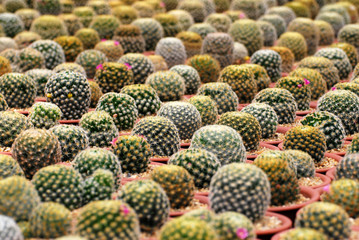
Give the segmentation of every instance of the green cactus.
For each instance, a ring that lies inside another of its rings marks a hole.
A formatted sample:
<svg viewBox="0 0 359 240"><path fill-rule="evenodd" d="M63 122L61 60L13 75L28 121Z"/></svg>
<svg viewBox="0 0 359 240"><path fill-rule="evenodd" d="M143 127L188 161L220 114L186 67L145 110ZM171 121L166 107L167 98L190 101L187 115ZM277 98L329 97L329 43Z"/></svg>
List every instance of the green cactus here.
<svg viewBox="0 0 359 240"><path fill-rule="evenodd" d="M31 32L34 32L38 34L44 39L53 39L59 37L59 36L68 35L68 32L66 27L63 21L59 18L55 16L49 15L44 15L35 19L32 23L30 29Z"/></svg>
<svg viewBox="0 0 359 240"><path fill-rule="evenodd" d="M133 21L131 24L136 26L140 28L142 36L144 37L146 45L146 50L149 51L154 50L156 46L158 41L163 37L163 29L161 25L157 20L149 18L141 18Z"/></svg>
<svg viewBox="0 0 359 240"><path fill-rule="evenodd" d="M267 47L273 46L277 40L277 33L275 28L272 23L266 21L258 20L257 23L263 33L263 45Z"/></svg>
<svg viewBox="0 0 359 240"><path fill-rule="evenodd" d="M27 8L23 8L16 11L15 14L20 17L20 18L24 24L25 29L28 30L29 30L33 21L40 16L40 12L34 9Z"/></svg>
<svg viewBox="0 0 359 240"><path fill-rule="evenodd" d="M320 46L332 44L334 41L334 32L333 28L328 22L321 20L315 20L314 23L317 27L319 30L319 44Z"/></svg>
<svg viewBox="0 0 359 240"><path fill-rule="evenodd" d="M337 48L339 48L343 50L346 54L349 60L352 67L352 69L354 69L358 62L358 55L355 47L352 45L348 43L335 43L330 46L330 47Z"/></svg>
<svg viewBox="0 0 359 240"><path fill-rule="evenodd" d="M218 110L215 101L212 100L211 97L198 95L199 96L194 96L190 98L188 102L195 106L201 115L202 125L203 126L214 124L217 120L218 114Z"/></svg>
<svg viewBox="0 0 359 240"><path fill-rule="evenodd" d="M122 5L112 8L112 13L115 17L119 19L121 23L126 24L130 24L137 19L138 19L139 15L136 9L131 6L123 5Z"/></svg>
<svg viewBox="0 0 359 240"><path fill-rule="evenodd" d="M191 26L194 24L194 20L192 16L189 12L188 12L184 10L176 9L168 12L168 14L170 14L178 18L180 24L183 31L187 30Z"/></svg>
<svg viewBox="0 0 359 240"><path fill-rule="evenodd" d="M286 47L289 48L294 55L295 56L295 60L298 61L302 60L307 54L307 44L305 39L300 33L294 32L285 32L279 39L277 45L282 47Z"/></svg>
<svg viewBox="0 0 359 240"><path fill-rule="evenodd" d="M33 128L33 126L30 120L25 116L24 115L14 111L1 111L0 114L1 123L0 132L0 145L4 147L11 147L16 138L18 137L21 132L31 128Z"/></svg>
<svg viewBox="0 0 359 240"><path fill-rule="evenodd" d="M80 73L86 77L87 76L86 73L85 69L80 65L76 63L70 62L65 62L55 67L53 70L54 73L58 73L64 71L68 71Z"/></svg>
<svg viewBox="0 0 359 240"><path fill-rule="evenodd" d="M206 7L204 1L201 1L197 0L193 1L185 0L186 1L181 1L178 6L178 9L186 11L190 13L193 18L194 22L199 23L203 22L205 19L205 18L207 15Z"/></svg>
<svg viewBox="0 0 359 240"><path fill-rule="evenodd" d="M118 62L121 63L126 63L130 65L134 76L134 80L135 84L141 84L145 83L146 79L148 78L148 76L154 72L154 66L150 59L144 55L143 54L135 53L128 53L121 57Z"/></svg>
<svg viewBox="0 0 359 240"><path fill-rule="evenodd" d="M65 57L67 62L71 62L75 61L76 57L83 51L83 44L79 38L72 36L61 36L54 39L55 43L56 42L61 46L64 51Z"/></svg>
<svg viewBox="0 0 359 240"><path fill-rule="evenodd" d="M358 49L359 48L359 44L357 39L359 31L359 26L358 26L355 24L349 24L347 25L346 25L339 31L338 36L338 40L339 42L343 42L351 44L356 48Z"/></svg>
<svg viewBox="0 0 359 240"><path fill-rule="evenodd" d="M49 14L50 15L58 15L62 12L61 7L60 0L34 0L34 8L40 12L43 15Z"/></svg>
<svg viewBox="0 0 359 240"><path fill-rule="evenodd" d="M10 13L5 12L0 14L0 24L2 27L6 36L13 38L12 37L25 30L24 29L24 24L19 16L15 15L16 14Z"/></svg>
<svg viewBox="0 0 359 240"><path fill-rule="evenodd" d="M345 23L344 18L339 14L335 12L321 12L316 18L316 20L319 20L324 21L328 23L332 26L334 32L334 36L337 37L340 30L340 29L344 27Z"/></svg>
<svg viewBox="0 0 359 240"><path fill-rule="evenodd" d="M48 69L52 69L56 67L58 65L65 62L65 56L64 52L62 48L59 44L54 41L50 40L40 40L33 42L29 47L33 48L41 52L45 59L45 67Z"/></svg>
<svg viewBox="0 0 359 240"><path fill-rule="evenodd" d="M284 6L276 6L268 9L267 14L276 14L280 16L285 20L287 26L293 19L297 18L296 17L296 14L294 12L290 7Z"/></svg>
<svg viewBox="0 0 359 240"><path fill-rule="evenodd" d="M223 68L231 64L232 64L233 60L234 42L232 38L229 34L225 33L210 33L205 37L203 41L201 53L203 54L207 54L211 56L217 60L220 64L221 68Z"/></svg>
<svg viewBox="0 0 359 240"><path fill-rule="evenodd" d="M216 59L209 55L205 54L206 55L196 55L192 57L187 60L187 65L188 65L196 69L200 77L202 83L215 82L216 82L219 76L220 70L220 65L218 61Z"/></svg>
<svg viewBox="0 0 359 240"><path fill-rule="evenodd" d="M145 41L142 35L141 36L141 31L139 27L132 25L121 25L115 30L115 34L113 38L113 40L115 40L119 42L119 43L122 47L124 51L124 53L141 53L145 51Z"/></svg>
<svg viewBox="0 0 359 240"><path fill-rule="evenodd" d="M217 32L215 28L213 27L208 23L195 23L190 28L189 27L187 31L196 33L200 35L203 40L209 33L213 33Z"/></svg>
<svg viewBox="0 0 359 240"><path fill-rule="evenodd" d="M19 225L10 217L2 215L0 215L1 228L1 232L0 237L3 239L8 239L19 240L24 239L24 237Z"/></svg>
<svg viewBox="0 0 359 240"><path fill-rule="evenodd" d="M59 124L59 120L61 119L62 115L61 109L56 105L52 103L42 102L36 102L32 107L30 111L29 118L29 119L34 126L36 128L40 128L49 129L54 126Z"/></svg>
<svg viewBox="0 0 359 240"><path fill-rule="evenodd" d="M304 238L302 237L304 237L309 240L327 240L327 239L326 235L316 230L309 228L294 228L296 229L292 229L280 235L279 240L299 240Z"/></svg>
<svg viewBox="0 0 359 240"><path fill-rule="evenodd" d="M265 68L257 64L244 64L241 66L243 66L249 69L253 74L254 81L256 82L257 87L257 91L260 91L266 88L268 88L271 81L269 77Z"/></svg>
<svg viewBox="0 0 359 240"><path fill-rule="evenodd" d="M301 178L310 178L315 177L315 165L312 157L307 153L300 150L286 150L285 153L291 157L293 162L296 167L296 174L298 179Z"/></svg>
<svg viewBox="0 0 359 240"><path fill-rule="evenodd" d="M82 66L85 70L88 78L94 78L97 68L101 68L101 65L106 62L108 60L105 54L100 51L96 50L86 50L82 52L76 57L75 63L76 63Z"/></svg>
<svg viewBox="0 0 359 240"><path fill-rule="evenodd" d="M120 22L115 16L111 15L98 15L94 17L89 26L89 28L91 28L97 31L101 39L111 39L114 35L115 30L119 27L121 23Z"/></svg>
<svg viewBox="0 0 359 240"><path fill-rule="evenodd" d="M341 160L337 166L335 175L335 179L343 179L341 178L358 180L359 178L359 173L358 175L359 169L359 155L357 151L357 137L353 139L353 143L348 147L348 151L346 156Z"/></svg>
<svg viewBox="0 0 359 240"><path fill-rule="evenodd" d="M177 38L172 37L168 37L160 40L157 44L155 50L155 54L158 55L162 56L165 60L169 68L170 68L176 65L184 64L187 57L185 47L181 40Z"/></svg>
<svg viewBox="0 0 359 240"><path fill-rule="evenodd" d="M78 17L85 28L89 27L90 24L93 19L96 15L95 11L90 7L88 6L84 6L80 7L76 7L73 11L73 14L77 16ZM76 1L75 2L76 4Z"/></svg>
<svg viewBox="0 0 359 240"><path fill-rule="evenodd" d="M281 59L280 55L276 52L272 50L258 50L250 57L251 63L257 64L265 68L267 72L267 73L270 78L272 82L276 82L281 76L282 68Z"/></svg>
<svg viewBox="0 0 359 240"><path fill-rule="evenodd" d="M163 37L173 37L181 31L181 25L179 24L179 20L175 17L169 14L165 13L158 13L160 14L156 14L153 18L155 18L153 19L160 23L163 29Z"/></svg>
<svg viewBox="0 0 359 240"><path fill-rule="evenodd" d="M169 70L178 73L185 81L185 94L188 95L194 94L198 92L197 91L201 84L201 80L199 74L195 68L190 66L184 65L177 65L173 67Z"/></svg>
<svg viewBox="0 0 359 240"><path fill-rule="evenodd" d="M221 13L213 13L206 18L205 22L208 23L215 28L218 32L222 32L226 33L228 30L232 22L232 21L228 15Z"/></svg>
<svg viewBox="0 0 359 240"><path fill-rule="evenodd" d="M257 19L265 13L267 9L267 5L265 1L261 0L244 0L246 1L233 0L230 7L231 10L240 10L244 12L250 19L254 19L255 20Z"/></svg>
<svg viewBox="0 0 359 240"><path fill-rule="evenodd" d="M94 48L97 43L100 42L100 38L98 33L96 30L89 28L83 28L76 31L76 32L74 36L81 40L84 49L90 49Z"/></svg>

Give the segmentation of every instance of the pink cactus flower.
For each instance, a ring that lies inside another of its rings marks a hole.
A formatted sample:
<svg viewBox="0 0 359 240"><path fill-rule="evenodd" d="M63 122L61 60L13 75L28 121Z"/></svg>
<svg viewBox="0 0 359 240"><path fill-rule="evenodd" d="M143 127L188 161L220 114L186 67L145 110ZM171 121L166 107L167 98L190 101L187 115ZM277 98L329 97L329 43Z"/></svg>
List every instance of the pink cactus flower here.
<svg viewBox="0 0 359 240"><path fill-rule="evenodd" d="M299 89L300 88L302 87L302 84L299 84L297 85Z"/></svg>
<svg viewBox="0 0 359 240"><path fill-rule="evenodd" d="M246 18L246 15L244 13L240 13L239 16L240 19L242 19Z"/></svg>
<svg viewBox="0 0 359 240"><path fill-rule="evenodd" d="M332 87L331 90L334 91L338 88L335 87Z"/></svg>
<svg viewBox="0 0 359 240"><path fill-rule="evenodd" d="M243 240L247 238L249 234L248 233L247 229L243 228L238 228L236 232L238 238Z"/></svg>
<svg viewBox="0 0 359 240"><path fill-rule="evenodd" d="M132 69L132 66L128 63L124 63L124 64L127 68L128 70Z"/></svg>
<svg viewBox="0 0 359 240"><path fill-rule="evenodd" d="M323 191L329 193L330 189L330 185L329 184L323 187Z"/></svg>
<svg viewBox="0 0 359 240"><path fill-rule="evenodd" d="M308 79L304 79L304 81L305 85L309 85L310 83L310 81Z"/></svg>
<svg viewBox="0 0 359 240"><path fill-rule="evenodd" d="M114 45L117 46L119 45L119 42L118 41L114 41Z"/></svg>
<svg viewBox="0 0 359 240"><path fill-rule="evenodd" d="M126 217L130 212L129 208L128 208L124 205L122 205L122 212L123 212Z"/></svg>
<svg viewBox="0 0 359 240"><path fill-rule="evenodd" d="M118 139L119 138L114 138L110 143L113 145L115 145Z"/></svg>
<svg viewBox="0 0 359 240"><path fill-rule="evenodd" d="M101 70L103 69L103 65L101 64L100 64L96 66L96 70L102 69Z"/></svg>
<svg viewBox="0 0 359 240"><path fill-rule="evenodd" d="M103 42L107 41L107 39L101 39L101 42Z"/></svg>

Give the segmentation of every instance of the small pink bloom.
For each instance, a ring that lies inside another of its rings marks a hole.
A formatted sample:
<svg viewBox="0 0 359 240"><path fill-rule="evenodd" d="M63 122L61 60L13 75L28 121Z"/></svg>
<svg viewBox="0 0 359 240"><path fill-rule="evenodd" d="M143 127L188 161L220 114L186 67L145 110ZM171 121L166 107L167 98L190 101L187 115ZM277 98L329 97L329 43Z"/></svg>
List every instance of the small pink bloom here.
<svg viewBox="0 0 359 240"><path fill-rule="evenodd" d="M127 68L128 70L132 69L132 66L128 63L124 63L124 64Z"/></svg>
<svg viewBox="0 0 359 240"><path fill-rule="evenodd" d="M101 42L103 42L107 41L107 39L101 39Z"/></svg>
<svg viewBox="0 0 359 240"><path fill-rule="evenodd" d="M249 235L247 229L243 228L238 228L236 232L238 238L244 240L242 239L246 239L248 236Z"/></svg>
<svg viewBox="0 0 359 240"><path fill-rule="evenodd" d="M327 185L323 187L323 191L329 193L330 187L329 183L328 185Z"/></svg>
<svg viewBox="0 0 359 240"><path fill-rule="evenodd" d="M147 138L143 135L137 135L142 138L146 141L147 141Z"/></svg>
<svg viewBox="0 0 359 240"><path fill-rule="evenodd" d="M96 70L102 69L101 70L103 69L103 65L101 64L99 64L96 68Z"/></svg>
<svg viewBox="0 0 359 240"><path fill-rule="evenodd" d="M115 145L118 139L116 138L114 138L110 143L113 145Z"/></svg>
<svg viewBox="0 0 359 240"><path fill-rule="evenodd" d="M309 85L310 83L310 81L308 79L304 79L304 81L305 85Z"/></svg>
<svg viewBox="0 0 359 240"><path fill-rule="evenodd" d="M111 197L113 201L114 200L117 200L117 194L115 193L113 193Z"/></svg>
<svg viewBox="0 0 359 240"><path fill-rule="evenodd" d="M127 216L130 212L129 208L128 208L124 205L122 205L122 210L125 216Z"/></svg>
<svg viewBox="0 0 359 240"><path fill-rule="evenodd" d="M160 2L160 7L165 7L165 3L164 2Z"/></svg>
<svg viewBox="0 0 359 240"><path fill-rule="evenodd" d="M300 88L302 87L302 84L299 84L297 85L299 89Z"/></svg>
<svg viewBox="0 0 359 240"><path fill-rule="evenodd" d="M331 90L334 91L338 88L335 87L332 87Z"/></svg>
<svg viewBox="0 0 359 240"><path fill-rule="evenodd" d="M119 45L119 42L118 41L114 41L114 45L117 46Z"/></svg>
<svg viewBox="0 0 359 240"><path fill-rule="evenodd" d="M240 19L242 19L246 18L246 15L244 13L240 13L239 16Z"/></svg>

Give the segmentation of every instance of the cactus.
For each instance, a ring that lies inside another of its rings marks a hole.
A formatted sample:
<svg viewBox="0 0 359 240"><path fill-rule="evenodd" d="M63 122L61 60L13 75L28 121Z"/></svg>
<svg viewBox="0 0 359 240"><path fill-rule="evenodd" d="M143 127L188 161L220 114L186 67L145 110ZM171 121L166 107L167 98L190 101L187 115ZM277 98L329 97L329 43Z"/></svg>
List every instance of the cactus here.
<svg viewBox="0 0 359 240"><path fill-rule="evenodd" d="M266 14L259 18L259 20L271 23L275 28L276 30L277 36L280 37L286 30L286 23L284 19L279 15L275 14Z"/></svg>
<svg viewBox="0 0 359 240"><path fill-rule="evenodd" d="M82 66L85 70L88 78L93 78L95 75L97 68L101 68L102 64L107 61L107 58L105 54L97 50L86 50L82 52L76 57L75 63L76 63Z"/></svg>
<svg viewBox="0 0 359 240"><path fill-rule="evenodd" d="M140 18L151 18L155 13L154 7L148 2L137 1L131 6L136 9L138 13Z"/></svg>
<svg viewBox="0 0 359 240"><path fill-rule="evenodd" d="M264 215L270 203L271 193L270 184L266 175L262 170L254 165L239 163L233 163L219 169L212 179L210 187L210 206L216 213L220 213L228 211L234 211L243 214L253 222L260 220ZM247 202L251 200L251 207L248 208ZM239 191L234 191L240 187L240 186L244 188ZM234 200L237 204L232 204ZM230 186L227 182L231 182Z"/></svg>
<svg viewBox="0 0 359 240"><path fill-rule="evenodd" d="M296 15L292 9L288 7L284 6L276 6L268 9L267 14L276 14L280 16L285 20L287 26L292 20L294 20L296 17Z"/></svg>
<svg viewBox="0 0 359 240"><path fill-rule="evenodd" d="M306 41L302 35L296 32L285 32L279 39L277 45L281 47L285 47L289 48L294 55L295 56L295 60L298 61L302 60L307 54L307 45Z"/></svg>
<svg viewBox="0 0 359 240"><path fill-rule="evenodd" d="M114 8L112 8L112 15L113 15L120 20L121 23L126 24L130 24L137 19L138 19L139 15L136 9L131 6L121 5Z"/></svg>
<svg viewBox="0 0 359 240"><path fill-rule="evenodd" d="M344 19L341 15L335 12L321 12L316 18L316 20L321 20L326 22L330 24L332 27L333 28L335 37L337 37L339 32L341 28L343 28L345 24Z"/></svg>
<svg viewBox="0 0 359 240"><path fill-rule="evenodd" d="M63 71L69 71L79 73L86 77L87 76L86 73L85 69L80 65L76 63L70 62L66 62L57 66L53 69L53 73L59 73Z"/></svg>
<svg viewBox="0 0 359 240"><path fill-rule="evenodd" d="M299 186L298 181L296 177L296 169L293 169L292 165L294 164L290 156L285 153L281 151L276 151L271 150L261 153L254 161L254 165L260 168L267 174L271 187L271 205L280 206L294 201L298 198L299 192Z"/></svg>
<svg viewBox="0 0 359 240"><path fill-rule="evenodd" d="M17 176L13 176L2 180L0 180L0 191L1 195L0 204L0 214L10 217L17 222L23 221L27 221L30 217L33 210L36 206L40 204L40 199L37 192L35 188L31 183L23 177Z"/></svg>
<svg viewBox="0 0 359 240"><path fill-rule="evenodd" d="M173 37L181 31L181 27L177 18L169 14L165 13L159 13L161 14L156 14L154 17L154 19L160 23L163 29L163 37Z"/></svg>
<svg viewBox="0 0 359 240"><path fill-rule="evenodd" d="M89 146L104 147L111 147L111 142L114 138L118 136L119 133L115 124L112 117L108 113L104 111L93 111L83 115L80 121L80 125L83 129L87 131L89 142Z"/></svg>
<svg viewBox="0 0 359 240"><path fill-rule="evenodd" d="M0 56L0 77L6 73L10 73L12 71L10 63L10 61L6 58L2 56Z"/></svg>
<svg viewBox="0 0 359 240"><path fill-rule="evenodd" d="M226 15L225 14L213 13L206 18L205 22L208 23L215 28L218 32L222 32L226 33L228 30L232 22L232 20Z"/></svg>
<svg viewBox="0 0 359 240"><path fill-rule="evenodd" d="M171 156L179 150L180 146L180 139L178 131L176 125L170 120L164 117L157 116L153 117L146 117L142 119L136 124L132 130L131 135L143 135L147 140L151 147L154 156Z"/></svg>
<svg viewBox="0 0 359 240"><path fill-rule="evenodd" d="M234 64L237 63L243 63L247 61L248 56L248 52L246 48L243 44L236 42L234 44L234 49L233 53L234 57Z"/></svg>
<svg viewBox="0 0 359 240"><path fill-rule="evenodd" d="M343 179L341 178L358 180L359 178L358 169L359 171L359 164L358 166L359 160L359 155L357 149L357 137L355 137L351 145L349 145L347 153L337 166L337 167L335 175L335 179Z"/></svg>
<svg viewBox="0 0 359 240"><path fill-rule="evenodd" d="M133 21L131 24L136 26L140 28L141 32L142 35L145 40L146 46L145 46L147 51L149 51L154 50L156 46L158 41L163 37L163 31L162 27L160 23L154 19L148 18L143 18Z"/></svg>
<svg viewBox="0 0 359 240"><path fill-rule="evenodd" d="M73 10L73 14L77 16L78 17L85 28L89 27L89 26L91 22L95 16L96 14L94 10L91 7L85 6L81 7L77 7Z"/></svg>
<svg viewBox="0 0 359 240"><path fill-rule="evenodd" d="M219 76L220 70L220 65L218 61L211 56L206 54L204 55L196 55L188 59L187 64L188 65L196 69L200 77L202 83L215 82L216 82Z"/></svg>
<svg viewBox="0 0 359 240"><path fill-rule="evenodd" d="M215 123L217 119L218 115L218 110L215 101L212 100L211 97L198 95L198 96L191 97L188 102L194 105L200 113L202 122L202 126L210 125Z"/></svg>
<svg viewBox="0 0 359 240"><path fill-rule="evenodd" d="M50 15L59 15L61 12L61 5L59 0L35 0L34 3L34 8L40 12L43 15L49 14Z"/></svg>
<svg viewBox="0 0 359 240"><path fill-rule="evenodd" d="M16 176L24 177L24 173L20 166L11 156L5 155L1 155L0 158L0 180L2 180L9 177Z"/></svg>
<svg viewBox="0 0 359 240"><path fill-rule="evenodd" d="M54 126L59 124L59 120L61 119L62 113L60 108L56 105L51 103L43 102L36 102L32 107L30 111L29 118L29 119L34 126L36 128L40 128L49 129Z"/></svg>
<svg viewBox="0 0 359 240"><path fill-rule="evenodd" d="M120 26L120 22L115 16L111 15L99 15L94 17L89 26L89 28L91 28L97 31L101 39L111 39L114 35L115 30Z"/></svg>
<svg viewBox="0 0 359 240"><path fill-rule="evenodd" d="M36 85L37 92L36 96L40 97L45 96L45 86L47 82L48 78L52 77L53 71L46 69L33 69L26 72L25 71L25 76L32 78Z"/></svg>
<svg viewBox="0 0 359 240"><path fill-rule="evenodd" d="M272 107L267 104L263 103L253 103L241 109L241 112L247 113L255 117L260 125L261 129L261 138L268 138L272 137L275 133L277 128L278 122L278 117L276 113ZM248 136L246 137L250 137L252 136Z"/></svg>
<svg viewBox="0 0 359 240"><path fill-rule="evenodd" d="M6 36L13 38L12 37L25 30L24 29L24 24L19 16L16 15L12 13L8 13L6 12L0 14L0 24L2 27Z"/></svg>
<svg viewBox="0 0 359 240"><path fill-rule="evenodd" d="M150 75L146 80L146 84L150 85L153 89L155 89L161 101L173 101L180 100L184 94L185 90L185 82L183 78L177 73L173 71L160 71Z"/></svg>
<svg viewBox="0 0 359 240"><path fill-rule="evenodd" d="M296 174L298 179L301 178L310 178L315 177L315 165L312 157L307 153L300 150L286 150L285 153L291 157L293 163L296 167Z"/></svg>
<svg viewBox="0 0 359 240"><path fill-rule="evenodd" d="M18 10L14 13L21 19L24 24L25 29L28 30L29 30L33 21L40 16L40 14L37 10L33 9L25 8L23 8Z"/></svg>
<svg viewBox="0 0 359 240"><path fill-rule="evenodd" d="M113 39L114 40L118 41L120 46L122 46L124 53L141 53L145 51L145 41L142 35L141 36L140 28L136 26L132 25L120 25L116 30Z"/></svg>
<svg viewBox="0 0 359 240"><path fill-rule="evenodd" d="M284 124L293 123L296 117L296 112L298 108L295 100L293 96L289 91L285 89L275 88L268 88L261 91L257 94L252 102L255 103L265 103L271 106L275 111L278 117L278 124Z"/></svg>
<svg viewBox="0 0 359 240"><path fill-rule="evenodd" d="M209 33L213 33L217 32L216 29L209 24L207 23L195 23L197 24L193 24L187 31L196 33L200 35L203 40Z"/></svg>
<svg viewBox="0 0 359 240"><path fill-rule="evenodd" d="M75 6L73 1L71 0L60 0L61 8L63 13L68 14L72 13L72 10L73 12Z"/></svg>
<svg viewBox="0 0 359 240"><path fill-rule="evenodd" d="M350 16L348 11L345 7L338 4L332 3L331 4L327 4L320 9L320 13L333 12L339 14L343 18L345 26L347 24L350 24L351 21Z"/></svg>
<svg viewBox="0 0 359 240"><path fill-rule="evenodd" d="M151 55L147 57L150 59L154 66L154 70L155 72L160 71L164 71L168 70L168 68L167 64L165 60L162 56L158 55Z"/></svg>
<svg viewBox="0 0 359 240"><path fill-rule="evenodd" d="M296 228L285 232L286 233L280 234L279 240L299 240L303 238L304 237L309 240L327 240L327 239L326 235L316 230L309 228Z"/></svg>
<svg viewBox="0 0 359 240"><path fill-rule="evenodd" d="M319 99L318 104L318 110L323 111L327 111L334 114L340 118L344 126L346 134L353 134L359 131L359 126L357 122L358 117L357 113L359 106L359 99L357 95L349 91L345 90L335 90L325 94Z"/></svg>
<svg viewBox="0 0 359 240"><path fill-rule="evenodd" d="M90 49L94 48L97 43L100 42L100 38L98 33L96 30L89 28L83 28L77 31L76 32L74 36L81 40L84 49Z"/></svg>
<svg viewBox="0 0 359 240"><path fill-rule="evenodd" d="M1 232L0 236L2 239L19 240L23 240L24 238L24 237L20 228L14 220L10 217L4 215L0 215L1 228Z"/></svg>
<svg viewBox="0 0 359 240"><path fill-rule="evenodd" d="M18 68L20 72L24 72L32 69L39 68L43 68L45 65L45 60L43 55L38 51L32 48L25 48L21 50L20 50L16 56L15 59L17 70Z"/></svg>
<svg viewBox="0 0 359 240"><path fill-rule="evenodd" d="M298 68L307 68L311 69L316 70L321 74L327 85L327 89L331 89L334 85L340 81L339 77L339 73L338 70L330 60L326 58L322 57L318 57L310 56L312 57L307 57L303 59L299 62Z"/></svg>
<svg viewBox="0 0 359 240"><path fill-rule="evenodd" d="M64 23L60 18L50 15L44 15L35 19L32 23L30 29L31 32L34 32L38 34L44 39L53 39L59 37L59 36L68 35L68 32L66 27Z"/></svg>
<svg viewBox="0 0 359 240"><path fill-rule="evenodd" d="M187 57L189 58L194 56L195 55L200 54L202 46L202 40L201 36L198 33L187 31L183 32L181 32L176 35L176 38L180 39L182 42L185 48Z"/></svg>
<svg viewBox="0 0 359 240"><path fill-rule="evenodd" d="M352 45L348 43L335 43L330 46L330 47L337 48L339 48L345 52L347 56L352 67L352 69L354 69L358 62L358 55L355 47Z"/></svg>
<svg viewBox="0 0 359 240"><path fill-rule="evenodd" d="M358 50L359 46L357 39L357 35L359 31L359 27L357 25L353 24L350 24L346 25L339 31L338 36L338 41L341 42L345 42L351 44L356 48L357 48Z"/></svg>
<svg viewBox="0 0 359 240"><path fill-rule="evenodd" d="M200 77L196 69L190 66L184 65L178 65L173 67L169 70L178 73L185 81L185 94L188 95L194 94L197 93L198 88L200 87L201 81Z"/></svg>
<svg viewBox="0 0 359 240"><path fill-rule="evenodd" d="M315 20L314 23L317 27L319 30L319 45L328 45L333 43L334 41L334 32L333 28L328 22L321 20Z"/></svg>
<svg viewBox="0 0 359 240"><path fill-rule="evenodd" d="M336 84L334 87L335 88L339 90L347 90L352 92L358 96L359 96L359 86L356 82L358 81L356 80L351 81L353 82L345 82Z"/></svg>
<svg viewBox="0 0 359 240"><path fill-rule="evenodd" d="M176 9L177 10L172 10L167 13L174 16L178 19L181 26L181 29L184 31L188 29L188 28L194 24L194 20L191 14L188 12L184 10Z"/></svg>
<svg viewBox="0 0 359 240"><path fill-rule="evenodd" d="M63 119L80 119L82 115L88 111L90 103L90 99L91 93L89 84L85 76L80 73L68 71L64 71L59 73L52 75L46 84L45 90L46 96L48 101L53 103L57 105L61 110L63 114Z"/></svg>
<svg viewBox="0 0 359 240"><path fill-rule="evenodd" d="M234 41L241 43L246 47L250 56L255 52L261 49L263 45L263 39L262 34L260 28L256 23L255 21L247 19L242 19L234 22L229 29L228 32L233 38Z"/></svg>
<svg viewBox="0 0 359 240"><path fill-rule="evenodd" d="M227 126L221 125L210 125L201 128L197 131L195 133L192 139L191 148L201 148L206 150L216 155L219 161L222 165L228 164L234 162L245 162L245 148L243 143L242 138L238 132L232 128Z"/></svg>
<svg viewBox="0 0 359 240"><path fill-rule="evenodd" d="M256 82L257 87L257 91L260 91L266 88L268 88L271 81L264 67L261 66L257 64L243 64L243 66L249 69L253 74L254 81Z"/></svg>
<svg viewBox="0 0 359 240"><path fill-rule="evenodd" d="M141 54L135 53L128 53L121 57L118 62L121 63L128 63L131 67L131 69L134 75L134 80L135 84L144 84L148 76L154 72L154 66L150 59L147 57Z"/></svg>
<svg viewBox="0 0 359 240"><path fill-rule="evenodd" d="M161 39L158 43L157 43L155 51L156 55L158 55L162 56L165 60L169 68L170 68L176 65L184 64L187 57L185 48L181 40L178 39L173 37L169 37Z"/></svg>
<svg viewBox="0 0 359 240"><path fill-rule="evenodd" d="M3 4L8 13L9 12L13 13L20 9L26 8L27 6L26 2L23 0L5 0Z"/></svg>
<svg viewBox="0 0 359 240"><path fill-rule="evenodd" d="M97 70L94 79L94 81L98 83L103 93L114 92L120 92L124 86L134 84L133 73L130 67L126 66L125 64L113 62L104 62Z"/></svg>
<svg viewBox="0 0 359 240"><path fill-rule="evenodd" d="M181 1L178 6L178 9L186 11L190 13L193 18L194 22L199 23L203 22L205 19L205 18L207 15L206 7L204 2L199 0L193 1L185 0L187 1Z"/></svg>
<svg viewBox="0 0 359 240"><path fill-rule="evenodd" d="M263 0L244 0L246 1L233 0L230 7L231 10L240 10L244 12L250 19L252 19L256 20L265 13L267 9L267 5L265 1Z"/></svg>
<svg viewBox="0 0 359 240"><path fill-rule="evenodd" d="M140 239L140 227L136 212L125 202L116 200L103 200L101 201L95 201L85 206L81 211L77 218L78 223L77 228L78 233L89 240L95 240L100 238L107 239L112 239L122 237L120 238L125 240L134 239ZM92 221L88 221L91 217Z"/></svg>
<svg viewBox="0 0 359 240"><path fill-rule="evenodd" d="M298 211L297 216L295 223L296 228L300 227L311 228L320 232L324 234L328 237L328 240L334 240L340 238L349 238L350 232L351 232L350 228L349 217L345 210L336 204L323 202L316 202L308 205L304 207ZM331 221L335 218L334 222ZM328 223L329 225L324 224Z"/></svg>
<svg viewBox="0 0 359 240"><path fill-rule="evenodd" d="M221 68L223 68L231 64L233 61L234 42L232 38L229 34L225 33L210 33L204 38L201 51L202 54L207 54L211 56L217 60L220 64Z"/></svg>
<svg viewBox="0 0 359 240"><path fill-rule="evenodd" d="M305 4L301 2L297 1L291 1L293 2L289 2L284 5L285 7L289 7L295 14L297 18L311 18L311 13L309 7Z"/></svg>
<svg viewBox="0 0 359 240"><path fill-rule="evenodd" d="M267 72L267 73L270 78L272 82L276 82L281 76L282 68L281 63L281 59L280 55L276 52L272 50L257 50L251 57L251 63L257 64L265 68Z"/></svg>
<svg viewBox="0 0 359 240"><path fill-rule="evenodd" d="M265 21L259 20L258 19L257 24L263 33L263 45L269 47L274 45L277 40L277 33L275 27L270 23Z"/></svg>
<svg viewBox="0 0 359 240"><path fill-rule="evenodd" d="M83 45L80 39L76 37L70 36L61 36L54 39L54 41L58 43L62 48L64 50L65 58L67 62L71 62L75 61L76 57L83 51Z"/></svg>
<svg viewBox="0 0 359 240"><path fill-rule="evenodd" d="M65 62L65 56L64 52L62 48L59 44L54 41L50 40L38 40L31 44L29 47L33 48L41 52L45 59L45 67L48 69L52 69L56 67L58 65Z"/></svg>
<svg viewBox="0 0 359 240"><path fill-rule="evenodd" d="M17 73L6 73L0 77L0 93L2 94L10 108L29 108L34 103L36 95L36 85L34 81L29 77L23 74Z"/></svg>
<svg viewBox="0 0 359 240"><path fill-rule="evenodd" d="M89 1L87 5L93 9L97 15L100 15L111 14L111 8L108 2L93 0L95 1Z"/></svg>
<svg viewBox="0 0 359 240"><path fill-rule="evenodd" d="M20 133L24 131L33 127L32 123L31 122L27 117L17 112L9 111L1 111L0 114L1 123L0 132L0 145L4 147L11 147L16 138L20 135Z"/></svg>

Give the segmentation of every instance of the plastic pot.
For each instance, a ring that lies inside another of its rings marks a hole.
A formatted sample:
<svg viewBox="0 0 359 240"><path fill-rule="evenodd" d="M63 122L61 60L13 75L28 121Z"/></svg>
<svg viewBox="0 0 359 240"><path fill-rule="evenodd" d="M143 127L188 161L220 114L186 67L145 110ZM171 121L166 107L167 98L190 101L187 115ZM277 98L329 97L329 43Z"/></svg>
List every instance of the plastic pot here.
<svg viewBox="0 0 359 240"><path fill-rule="evenodd" d="M195 199L200 200L198 201L204 204L208 206L206 207L209 208L209 198L207 196L195 195L194 198ZM179 210L175 211L170 211L170 217L177 217L181 216L186 213L192 211L190 210Z"/></svg>
<svg viewBox="0 0 359 240"><path fill-rule="evenodd" d="M267 211L265 215L268 216L272 216L276 217L281 220L282 224L282 225L276 228L267 230L257 230L256 233L258 238L264 240L269 240L273 237L272 236L280 232L282 232L292 227L292 220L287 217L281 214L275 213L268 211Z"/></svg>

